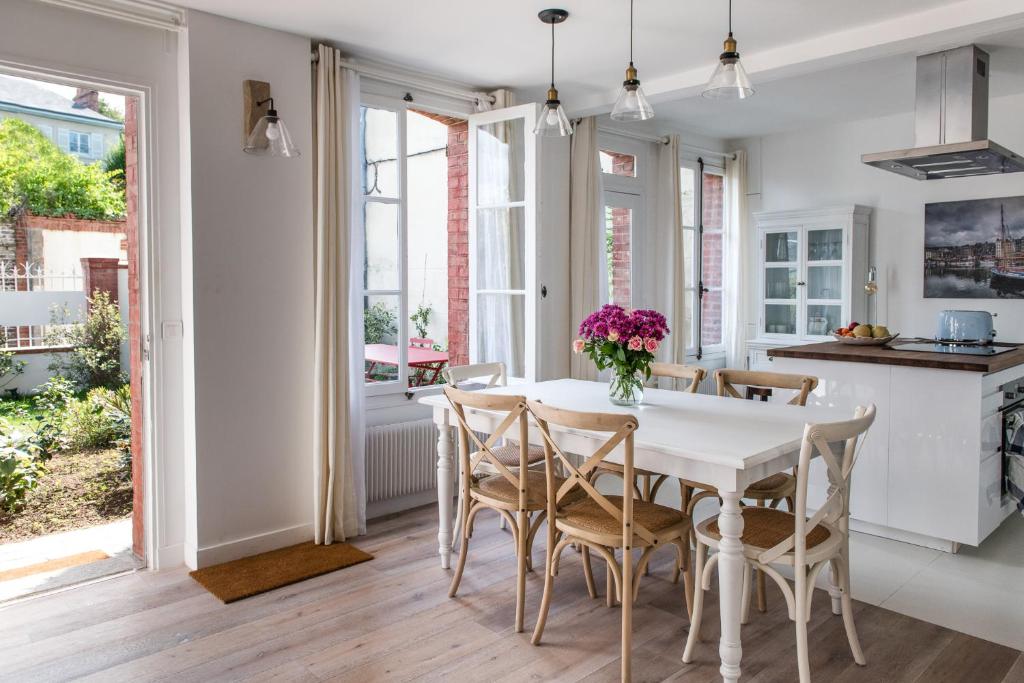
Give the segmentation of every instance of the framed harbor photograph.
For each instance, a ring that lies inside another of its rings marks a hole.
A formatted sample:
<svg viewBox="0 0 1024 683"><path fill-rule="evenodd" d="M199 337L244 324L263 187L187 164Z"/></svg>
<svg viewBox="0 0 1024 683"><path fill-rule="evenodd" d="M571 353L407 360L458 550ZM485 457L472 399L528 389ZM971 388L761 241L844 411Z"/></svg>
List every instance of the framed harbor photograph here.
<svg viewBox="0 0 1024 683"><path fill-rule="evenodd" d="M1024 298L1024 196L934 203L925 205L924 298Z"/></svg>

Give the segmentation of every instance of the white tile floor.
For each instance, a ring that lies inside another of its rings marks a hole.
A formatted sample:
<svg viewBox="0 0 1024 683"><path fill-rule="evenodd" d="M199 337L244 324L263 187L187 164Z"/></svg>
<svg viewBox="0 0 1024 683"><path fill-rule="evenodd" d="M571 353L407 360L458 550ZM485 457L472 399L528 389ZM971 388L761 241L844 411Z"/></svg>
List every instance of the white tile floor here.
<svg viewBox="0 0 1024 683"><path fill-rule="evenodd" d="M25 541L0 545L0 571L31 565L90 551L97 550L105 552L109 558L87 564L0 582L0 603L38 593L56 590L101 577L134 569L139 566L131 551L132 535L132 521L127 519L103 525L45 536Z"/></svg>
<svg viewBox="0 0 1024 683"><path fill-rule="evenodd" d="M956 555L859 533L851 535L852 595L859 600L1020 650L1024 650L1024 517L1014 514L978 548L964 546Z"/></svg>

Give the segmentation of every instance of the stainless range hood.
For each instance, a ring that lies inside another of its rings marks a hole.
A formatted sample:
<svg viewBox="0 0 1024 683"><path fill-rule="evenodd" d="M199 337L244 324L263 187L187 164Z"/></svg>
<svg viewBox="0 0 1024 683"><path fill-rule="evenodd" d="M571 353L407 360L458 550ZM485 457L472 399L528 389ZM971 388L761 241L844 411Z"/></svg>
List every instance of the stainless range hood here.
<svg viewBox="0 0 1024 683"><path fill-rule="evenodd" d="M972 44L958 48L918 57L917 61L914 148L862 155L863 163L919 180L928 180L1019 172L1024 171L1024 158L987 139L989 54Z"/></svg>

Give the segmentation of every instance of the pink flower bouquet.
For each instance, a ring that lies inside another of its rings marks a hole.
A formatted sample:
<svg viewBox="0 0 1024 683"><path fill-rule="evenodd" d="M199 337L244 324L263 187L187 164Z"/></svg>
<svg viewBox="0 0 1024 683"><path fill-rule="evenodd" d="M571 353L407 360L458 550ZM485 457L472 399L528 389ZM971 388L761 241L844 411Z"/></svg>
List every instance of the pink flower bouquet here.
<svg viewBox="0 0 1024 683"><path fill-rule="evenodd" d="M636 310L629 312L617 305L606 305L586 318L579 327L580 338L573 342L573 350L577 353L585 353L592 359L599 370L611 369L613 375L609 388L610 401L618 405L635 405L642 400L644 383L650 376L650 366L661 343L670 332L664 316L653 310Z"/></svg>

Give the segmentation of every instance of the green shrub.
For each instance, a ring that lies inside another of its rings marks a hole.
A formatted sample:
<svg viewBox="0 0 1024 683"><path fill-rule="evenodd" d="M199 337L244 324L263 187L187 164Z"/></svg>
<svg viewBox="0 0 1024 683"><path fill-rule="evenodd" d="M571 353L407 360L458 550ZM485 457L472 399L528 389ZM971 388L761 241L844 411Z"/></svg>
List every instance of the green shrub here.
<svg viewBox="0 0 1024 683"><path fill-rule="evenodd" d="M39 478L45 470L39 457L41 450L33 433L14 429L5 421L0 421L0 508L8 512L17 511L23 504L26 494L38 486Z"/></svg>
<svg viewBox="0 0 1024 683"><path fill-rule="evenodd" d="M116 181L117 172L107 172L98 164L87 165L62 151L31 124L16 118L8 118L0 121L0 215L14 215L27 211L37 215L62 217L68 214L87 219L116 219L125 215L126 206L123 188Z"/></svg>
<svg viewBox="0 0 1024 683"><path fill-rule="evenodd" d="M33 398L36 408L41 414L35 429L42 456L47 458L57 451L65 450L68 446L69 441L64 428L65 415L69 404L75 400L74 386L69 379L59 376L54 376L37 388L38 392Z"/></svg>
<svg viewBox="0 0 1024 683"><path fill-rule="evenodd" d="M26 363L16 359L14 352L6 349L7 337L0 328L0 389L11 383L16 377L24 372Z"/></svg>
<svg viewBox="0 0 1024 683"><path fill-rule="evenodd" d="M72 352L65 354L54 354L49 369L64 375L81 388L88 389L96 387L117 388L127 382L127 376L122 372L120 360L120 348L128 333L122 324L118 305L111 301L108 293L97 290L88 301L88 314L85 321L71 325L63 324L69 316L68 310L56 312L52 317L55 324L54 331L47 335L47 344L51 346L72 346Z"/></svg>
<svg viewBox="0 0 1024 683"><path fill-rule="evenodd" d="M397 334L397 313L383 302L378 302L364 310L364 341L368 344L380 344L386 337Z"/></svg>
<svg viewBox="0 0 1024 683"><path fill-rule="evenodd" d="M421 303L417 308L414 314L410 316L410 320L416 328L417 336L421 338L427 338L429 324L432 314L432 307Z"/></svg>

